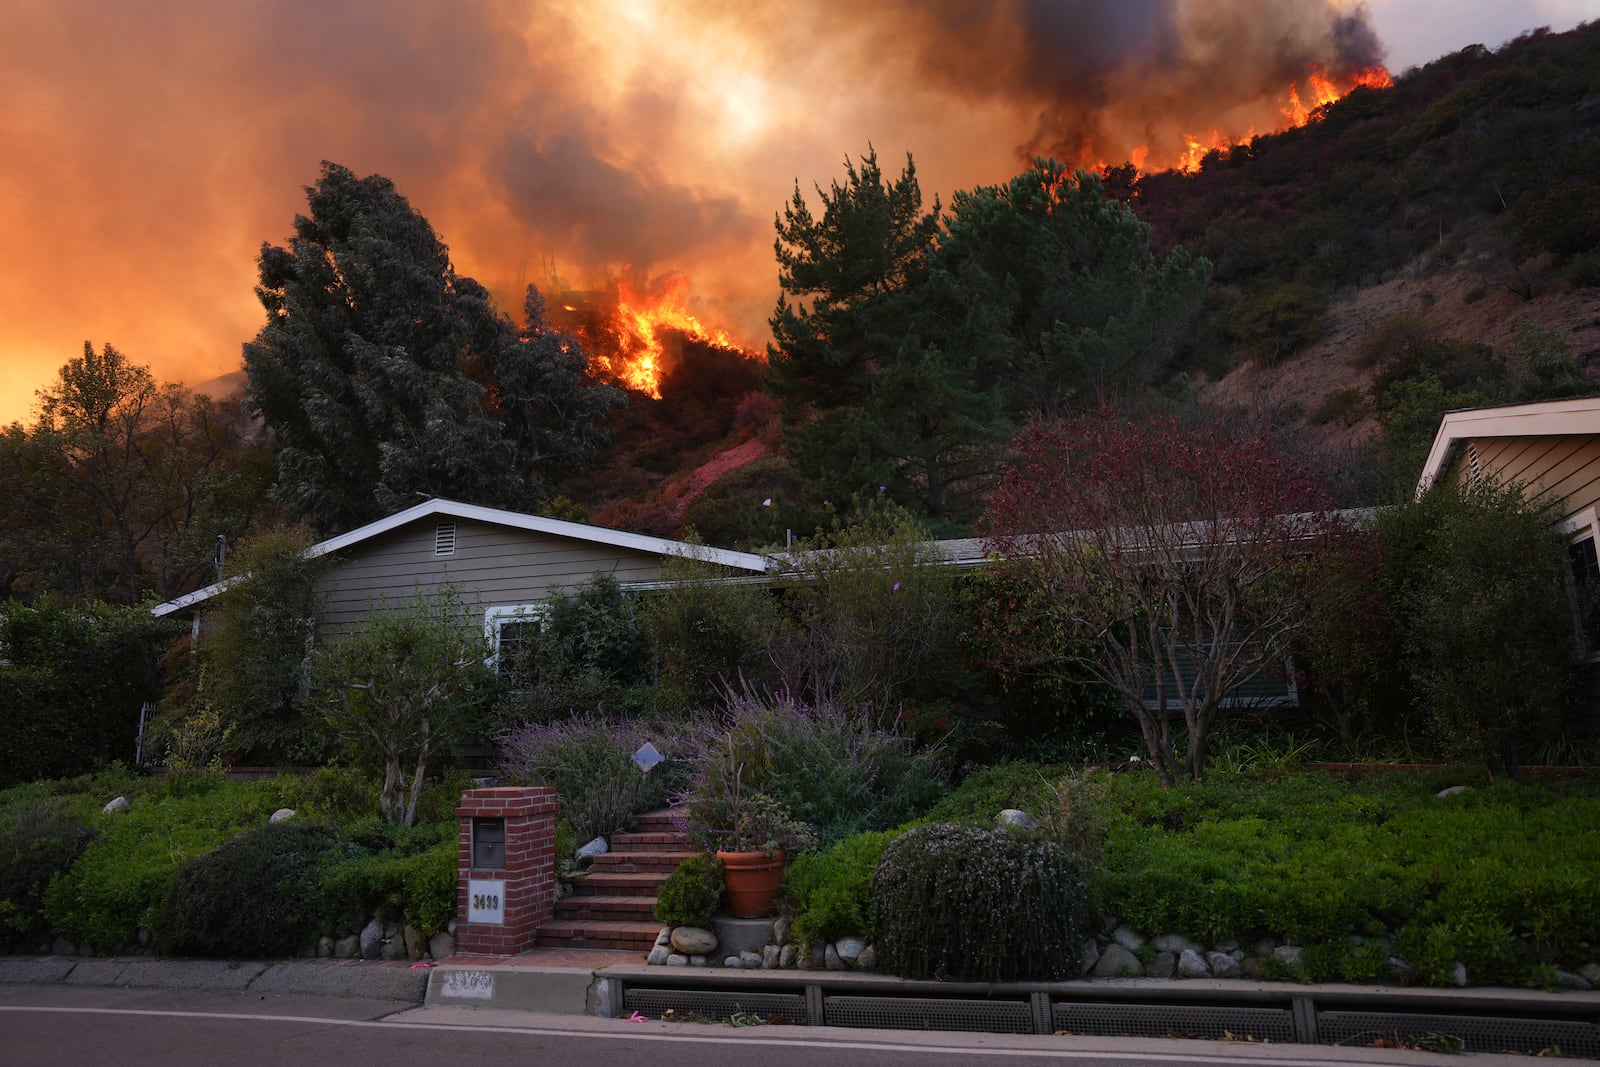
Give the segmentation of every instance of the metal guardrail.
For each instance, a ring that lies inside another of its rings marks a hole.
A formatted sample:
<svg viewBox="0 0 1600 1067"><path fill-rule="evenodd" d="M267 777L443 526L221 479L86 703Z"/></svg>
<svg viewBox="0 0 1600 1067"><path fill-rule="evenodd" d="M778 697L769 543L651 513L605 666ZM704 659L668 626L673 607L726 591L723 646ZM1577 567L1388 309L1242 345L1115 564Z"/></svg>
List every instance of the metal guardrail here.
<svg viewBox="0 0 1600 1067"><path fill-rule="evenodd" d="M618 975L612 972L614 1010L657 1018L693 1018L869 1028L1205 1039L1354 1046L1421 1047L1445 1051L1540 1053L1600 1059L1600 997L1590 994L1541 994L1518 990L1397 990L1328 986L1247 986L1231 989L1228 983L1102 983L980 984L849 980L830 973L804 972L776 975L650 968L649 973Z"/></svg>

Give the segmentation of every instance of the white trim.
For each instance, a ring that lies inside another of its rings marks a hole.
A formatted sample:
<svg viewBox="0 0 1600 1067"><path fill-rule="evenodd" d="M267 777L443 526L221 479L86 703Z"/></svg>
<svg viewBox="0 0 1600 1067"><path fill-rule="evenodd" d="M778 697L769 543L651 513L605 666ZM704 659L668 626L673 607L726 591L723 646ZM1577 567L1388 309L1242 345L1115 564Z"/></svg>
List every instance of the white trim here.
<svg viewBox="0 0 1600 1067"><path fill-rule="evenodd" d="M1418 499L1447 470L1457 449L1467 440L1506 437L1575 435L1588 436L1600 434L1600 396L1575 399L1452 411L1443 416L1415 490Z"/></svg>
<svg viewBox="0 0 1600 1067"><path fill-rule="evenodd" d="M546 517L434 498L400 512L311 546L305 553L307 560L338 552L418 520L434 516L469 520L656 555L694 559L763 576L769 571L769 560L760 554L716 548ZM222 592L239 579L235 576L160 604L150 610L157 618L199 604Z"/></svg>
<svg viewBox="0 0 1600 1067"><path fill-rule="evenodd" d="M545 622L550 616L550 605L543 603L532 604L498 605L485 609L485 640L491 652L485 665L498 673L501 629L507 622Z"/></svg>

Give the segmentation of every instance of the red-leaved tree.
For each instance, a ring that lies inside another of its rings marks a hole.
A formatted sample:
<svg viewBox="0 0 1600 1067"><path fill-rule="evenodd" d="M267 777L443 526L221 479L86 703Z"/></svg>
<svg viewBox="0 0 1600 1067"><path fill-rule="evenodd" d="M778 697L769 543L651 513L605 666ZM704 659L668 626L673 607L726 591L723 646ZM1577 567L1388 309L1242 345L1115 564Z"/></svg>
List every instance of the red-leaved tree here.
<svg viewBox="0 0 1600 1067"><path fill-rule="evenodd" d="M1294 639L1305 623L1318 579L1317 542L1338 524L1319 483L1276 452L1267 440L1234 435L1219 425L1190 429L1165 416L1139 420L1103 413L1029 427L1015 442L1015 459L988 503L987 530L1000 578L1019 595L992 603L981 623L997 666L1102 682L1116 692L1139 723L1153 765L1164 784L1203 775L1210 731L1226 698L1244 683L1285 663ZM1180 715L1188 741L1181 759L1175 748L1175 725Z"/></svg>

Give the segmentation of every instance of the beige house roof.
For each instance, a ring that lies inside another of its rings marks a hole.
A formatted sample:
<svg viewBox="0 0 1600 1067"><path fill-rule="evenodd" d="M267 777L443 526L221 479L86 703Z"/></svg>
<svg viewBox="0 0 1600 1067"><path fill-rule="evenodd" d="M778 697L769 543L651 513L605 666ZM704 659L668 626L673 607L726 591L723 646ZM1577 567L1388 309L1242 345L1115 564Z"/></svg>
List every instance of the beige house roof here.
<svg viewBox="0 0 1600 1067"><path fill-rule="evenodd" d="M492 600L497 586L537 601L545 587L621 566L631 580L646 582L658 576L649 561L670 557L692 558L750 574L768 574L768 560L755 552L738 552L547 517L441 499L431 500L313 545L305 554L310 558L353 549L371 559L364 565L348 566L342 592L363 602L374 593L404 593L416 581L426 582L432 572L450 569L450 561L435 562L440 555L434 546L437 523L452 525L461 522L462 532L499 530L524 536L504 541L478 536L482 545L473 559L457 558L454 573L476 574L486 598ZM205 603L238 579L225 579L151 608L160 617ZM546 576L529 576L532 569L546 569Z"/></svg>

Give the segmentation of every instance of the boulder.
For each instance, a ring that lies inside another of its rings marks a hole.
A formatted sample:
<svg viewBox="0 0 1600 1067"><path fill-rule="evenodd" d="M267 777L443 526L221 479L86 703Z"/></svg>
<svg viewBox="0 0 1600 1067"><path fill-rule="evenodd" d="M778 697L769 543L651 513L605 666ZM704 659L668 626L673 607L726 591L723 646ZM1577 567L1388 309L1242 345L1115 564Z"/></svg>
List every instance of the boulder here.
<svg viewBox="0 0 1600 1067"><path fill-rule="evenodd" d="M1144 966L1137 956L1120 944L1113 942L1100 955L1090 973L1097 978L1131 977L1143 974Z"/></svg>
<svg viewBox="0 0 1600 1067"><path fill-rule="evenodd" d="M1459 988L1465 988L1469 983L1469 977L1467 969L1462 962L1456 961L1452 970L1452 981L1455 986Z"/></svg>
<svg viewBox="0 0 1600 1067"><path fill-rule="evenodd" d="M118 796L105 804L102 809L102 813L109 813L123 811L127 810L130 805L128 799L124 796Z"/></svg>
<svg viewBox="0 0 1600 1067"><path fill-rule="evenodd" d="M1015 808L1002 810L997 816L996 820L997 826L1009 826L1027 830L1036 829L1038 825L1037 820L1024 811Z"/></svg>
<svg viewBox="0 0 1600 1067"><path fill-rule="evenodd" d="M684 967L688 965L688 956L680 953L670 953L667 958L666 965L673 967Z"/></svg>
<svg viewBox="0 0 1600 1067"><path fill-rule="evenodd" d="M646 961L648 965L665 965L671 950L667 946L661 945L656 945L652 949L648 956Z"/></svg>
<svg viewBox="0 0 1600 1067"><path fill-rule="evenodd" d="M440 931L428 939L428 953L435 960L445 959L455 953L455 938L450 934L444 931Z"/></svg>
<svg viewBox="0 0 1600 1067"><path fill-rule="evenodd" d="M335 940L330 936L323 936L318 939L316 955L320 958L330 958L334 956L335 950Z"/></svg>
<svg viewBox="0 0 1600 1067"><path fill-rule="evenodd" d="M1463 794L1472 791L1471 787L1463 785L1449 787L1444 789L1435 794L1436 798L1441 799Z"/></svg>
<svg viewBox="0 0 1600 1067"><path fill-rule="evenodd" d="M654 943L657 946L662 946L669 945L673 927L668 926L664 926L659 931Z"/></svg>
<svg viewBox="0 0 1600 1067"><path fill-rule="evenodd" d="M838 971L847 969L847 965L840 957L836 948L832 943L825 946L824 965L827 971Z"/></svg>
<svg viewBox="0 0 1600 1067"><path fill-rule="evenodd" d="M739 957L735 955L730 955L723 960L723 967L730 969L739 969L742 965Z"/></svg>
<svg viewBox="0 0 1600 1067"><path fill-rule="evenodd" d="M834 947L840 959L847 963L854 963L867 946L863 938L851 936L841 938L834 943Z"/></svg>
<svg viewBox="0 0 1600 1067"><path fill-rule="evenodd" d="M1080 974L1088 974L1099 961L1101 953L1098 942L1095 938L1091 937L1085 940L1080 948L1079 958L1080 962Z"/></svg>
<svg viewBox="0 0 1600 1067"><path fill-rule="evenodd" d="M361 959L376 959L381 958L384 938L384 925L381 920L374 918L368 922L359 935L359 947Z"/></svg>
<svg viewBox="0 0 1600 1067"><path fill-rule="evenodd" d="M579 859L592 859L596 856L607 853L609 848L608 844L604 837L596 837L576 850L576 854Z"/></svg>
<svg viewBox="0 0 1600 1067"><path fill-rule="evenodd" d="M772 934L773 942L779 945L787 944L790 927L790 922L788 918L779 916L773 923L773 930Z"/></svg>
<svg viewBox="0 0 1600 1067"><path fill-rule="evenodd" d="M1145 937L1127 925L1120 925L1113 930L1111 936L1113 941L1131 953L1136 953L1143 949L1147 942Z"/></svg>
<svg viewBox="0 0 1600 1067"><path fill-rule="evenodd" d="M762 965L762 954L754 951L747 950L739 952L739 958L741 967L747 969L760 969Z"/></svg>
<svg viewBox="0 0 1600 1067"><path fill-rule="evenodd" d="M690 955L689 962L690 967L706 967L709 962L709 956L702 954Z"/></svg>
<svg viewBox="0 0 1600 1067"><path fill-rule="evenodd" d="M275 824L287 821L295 817L296 813L295 809L285 807L276 810L269 818L269 824Z"/></svg>
<svg viewBox="0 0 1600 1067"><path fill-rule="evenodd" d="M1243 973L1239 960L1235 958L1234 953L1215 951L1207 955L1206 960L1213 975L1219 978L1237 978Z"/></svg>
<svg viewBox="0 0 1600 1067"><path fill-rule="evenodd" d="M402 937L397 936L386 939L382 943L381 955L383 960L393 962L408 959L408 949L406 943Z"/></svg>
<svg viewBox="0 0 1600 1067"><path fill-rule="evenodd" d="M1205 958L1195 948L1186 948L1180 953L1177 963L1177 973L1181 976L1187 978L1197 978L1210 976L1211 970Z"/></svg>
<svg viewBox="0 0 1600 1067"><path fill-rule="evenodd" d="M857 969L870 972L876 970L876 950L874 945L868 945L858 956L855 961Z"/></svg>
<svg viewBox="0 0 1600 1067"><path fill-rule="evenodd" d="M711 931L691 926L681 926L672 930L670 937L670 945L675 951L688 955L712 953L717 948L718 940Z"/></svg>
<svg viewBox="0 0 1600 1067"><path fill-rule="evenodd" d="M1303 949L1299 946L1290 946L1286 945L1275 948L1270 956L1285 966L1291 973L1298 974L1301 968Z"/></svg>
<svg viewBox="0 0 1600 1067"><path fill-rule="evenodd" d="M408 924L403 927L402 938L406 953L406 957L412 960L421 960L425 954L427 949L427 943L419 931L412 926Z"/></svg>
<svg viewBox="0 0 1600 1067"><path fill-rule="evenodd" d="M781 949L779 945L769 944L763 948L761 956L761 969L777 969L780 963Z"/></svg>
<svg viewBox="0 0 1600 1067"><path fill-rule="evenodd" d="M1187 951L1197 950L1198 946L1188 939L1180 935L1170 933L1155 937L1152 942L1153 946L1160 952L1171 952L1177 954Z"/></svg>
<svg viewBox="0 0 1600 1067"><path fill-rule="evenodd" d="M1173 978L1176 972L1177 954L1170 952L1160 952L1144 969L1144 973L1147 977L1158 978Z"/></svg>
<svg viewBox="0 0 1600 1067"><path fill-rule="evenodd" d="M1586 991L1592 989L1591 983L1581 975L1563 970L1556 969L1553 976L1555 985L1560 988Z"/></svg>
<svg viewBox="0 0 1600 1067"><path fill-rule="evenodd" d="M783 969L789 969L795 967L797 960L798 951L796 946L792 944L785 944L780 948L779 967Z"/></svg>
<svg viewBox="0 0 1600 1067"><path fill-rule="evenodd" d="M334 957L341 959L355 959L361 957L360 934L352 934L336 940L334 948Z"/></svg>

